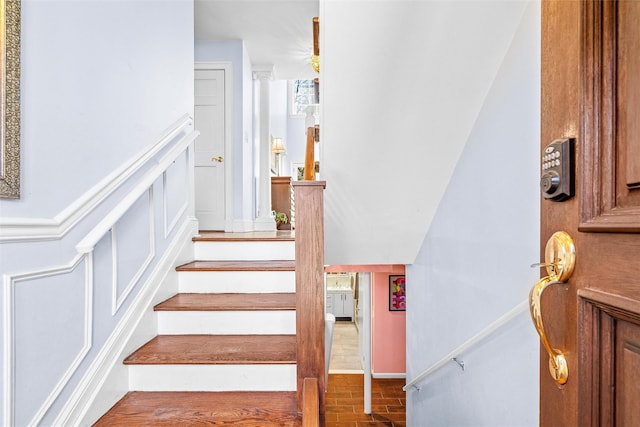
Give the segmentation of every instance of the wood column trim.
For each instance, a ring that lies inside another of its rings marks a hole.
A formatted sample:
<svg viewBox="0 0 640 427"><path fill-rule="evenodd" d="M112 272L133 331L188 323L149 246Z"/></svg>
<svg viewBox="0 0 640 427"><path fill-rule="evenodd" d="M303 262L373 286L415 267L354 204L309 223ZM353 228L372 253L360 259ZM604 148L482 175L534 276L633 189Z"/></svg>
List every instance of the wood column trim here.
<svg viewBox="0 0 640 427"><path fill-rule="evenodd" d="M317 378L319 390L325 391L325 312L323 277L324 279L324 218L323 193L326 186L325 181L297 181L293 183L294 188L296 212L295 246L296 264L296 325L297 347L297 391L298 409L302 410L302 397L303 383L305 378ZM323 391L319 396L319 408L321 425L324 425L325 395Z"/></svg>

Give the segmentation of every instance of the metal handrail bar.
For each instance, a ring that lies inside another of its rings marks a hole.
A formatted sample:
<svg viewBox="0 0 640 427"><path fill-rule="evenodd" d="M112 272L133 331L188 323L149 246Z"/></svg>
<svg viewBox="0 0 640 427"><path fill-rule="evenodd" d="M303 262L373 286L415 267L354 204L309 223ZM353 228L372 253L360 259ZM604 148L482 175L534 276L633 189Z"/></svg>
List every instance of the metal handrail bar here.
<svg viewBox="0 0 640 427"><path fill-rule="evenodd" d="M522 313L529 310L529 299L526 299L509 311L494 321L484 329L444 356L439 360L420 374L410 381L403 387L403 391L407 391L408 388L412 386L419 390L417 384L453 360L460 365L464 371L464 364L459 361L459 355L467 351L483 340L514 319Z"/></svg>

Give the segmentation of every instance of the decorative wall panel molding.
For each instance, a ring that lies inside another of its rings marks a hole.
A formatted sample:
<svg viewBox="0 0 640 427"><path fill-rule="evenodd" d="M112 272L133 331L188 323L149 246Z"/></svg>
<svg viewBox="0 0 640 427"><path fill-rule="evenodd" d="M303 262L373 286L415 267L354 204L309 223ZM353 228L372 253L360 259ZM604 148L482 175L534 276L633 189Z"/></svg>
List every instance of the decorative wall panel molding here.
<svg viewBox="0 0 640 427"><path fill-rule="evenodd" d="M3 309L5 318L4 339L4 414L3 425L10 426L15 425L16 403L14 399L16 381L21 380L15 376L15 350L16 346L15 331L15 318L16 310L14 294L16 286L21 283L47 278L54 276L70 274L84 262L85 267L83 288L85 293L84 298L84 313L82 345L78 350L76 355L64 372L30 421L28 425L38 425L46 413L53 404L90 349L92 344L93 306L93 263L92 254L78 254L71 262L66 265L47 269L35 270L29 272L4 276L4 305Z"/></svg>
<svg viewBox="0 0 640 427"><path fill-rule="evenodd" d="M122 323L130 321L131 316L136 316L135 325L139 322L149 302L174 264L170 265L190 241L184 234L196 234L197 228L190 196L183 205L176 197L161 202L154 197L154 190L167 181L159 179L177 159L185 156L185 175L190 170L193 142L199 133L194 130L175 141L177 133L170 137L171 147L164 143L161 157L146 155L145 160L151 167L104 217L75 246L77 253L69 263L53 267L32 267L26 272L5 272L3 279L3 356L4 392L1 425L38 425L52 417L69 417L83 399L93 399L95 395L85 396L75 391L89 381L96 393L101 378L90 378L95 369L113 369L113 358L106 367L101 355L106 351L112 357L114 349L110 344L112 338L124 347L132 332L131 328L120 330ZM66 325L76 329L70 332L65 329L64 342L51 356L59 358L52 365L53 371L36 384L24 383L25 378L18 362L23 360L24 354L34 354L31 350L52 345L50 330L56 333L64 329ZM64 221L42 220L63 234L45 234L47 240L60 237L75 225L81 216L87 215L93 208L116 190L133 172L128 168L99 191L78 210L68 217L69 227L64 230ZM47 296L38 297L43 289L51 292L54 300L74 299L66 305L75 309L73 313L62 311L55 324L35 323L43 328L31 329L31 321L25 307L33 309L30 298L35 295L38 304L60 302L46 300ZM100 264L113 271L112 300L94 301L95 270ZM183 223L171 242L165 241L158 247L155 223L156 215L169 210L176 213L171 222L171 230ZM109 313L119 321L104 344L100 342L101 350L96 354L90 353L93 341L92 333L98 320L104 320ZM39 232L32 233L13 234L3 242L35 242ZM108 235L113 250L95 252L94 247ZM75 384L70 397L63 402L59 401L61 394L71 381ZM31 387L39 387L40 394L29 401L22 396ZM29 287L29 282L43 279L50 281L39 283L40 288ZM191 179L177 175L178 181L187 180L181 185L193 186ZM192 122L188 116L179 127L180 131ZM63 405L62 413L50 414L52 408ZM154 262L159 249L163 258ZM83 263L85 267L82 277L78 269ZM124 313L118 313L122 307L128 307ZM187 188L188 195L193 195L192 188ZM45 343L37 342L38 337L44 338ZM93 320L99 313L102 318ZM84 414L89 409L81 407Z"/></svg>
<svg viewBox="0 0 640 427"><path fill-rule="evenodd" d="M163 173L163 212L164 234L165 240L169 236L185 213L189 206L189 193L184 191L174 191L180 188L189 188L190 178L190 172L194 169L189 167L189 161L191 154L188 149L184 159L177 159L173 166ZM170 173L171 168L175 168L179 161L184 161L184 166L182 181L176 183L171 181L177 181L178 177ZM180 206L172 216L170 210L170 206ZM179 196L183 198L180 200L176 199Z"/></svg>
<svg viewBox="0 0 640 427"><path fill-rule="evenodd" d="M0 218L0 242L9 241L42 240L53 240L62 238L82 219L120 187L125 181L133 175L154 156L164 148L187 128L193 124L193 119L186 113L165 131L158 141L139 153L110 174L53 218ZM194 140L197 133L194 137L192 133L181 138Z"/></svg>
<svg viewBox="0 0 640 427"><path fill-rule="evenodd" d="M94 420L82 419L87 417L92 418L87 412L96 408L96 414L101 414L105 411L100 409L100 403L94 403L101 388L117 363L121 363L126 346L145 313L145 309L153 306L153 299L164 281L166 276L175 266L186 247L191 247L191 242L189 238L197 233L197 222L192 219L185 219L171 244L157 264L130 305L126 309L114 330L94 360L53 423L57 426L78 425L90 425ZM112 406L115 402L107 402L103 405L105 410Z"/></svg>
<svg viewBox="0 0 640 427"><path fill-rule="evenodd" d="M184 152L200 133L195 131L186 136L158 161L156 166L150 171L145 176L109 214L76 246L77 250L82 253L90 252L100 240L116 223L129 208L134 204L137 199L153 185L157 178L161 176L180 154Z"/></svg>
<svg viewBox="0 0 640 427"><path fill-rule="evenodd" d="M153 185L148 190L148 238L146 245L148 249L148 253L146 257L139 267L137 271L129 281L122 293L118 294L118 286L120 278L118 264L118 255L119 247L118 228L116 224L111 228L112 236L112 264L113 268L112 297L112 315L115 315L136 285L152 261L155 256L155 227L154 208Z"/></svg>

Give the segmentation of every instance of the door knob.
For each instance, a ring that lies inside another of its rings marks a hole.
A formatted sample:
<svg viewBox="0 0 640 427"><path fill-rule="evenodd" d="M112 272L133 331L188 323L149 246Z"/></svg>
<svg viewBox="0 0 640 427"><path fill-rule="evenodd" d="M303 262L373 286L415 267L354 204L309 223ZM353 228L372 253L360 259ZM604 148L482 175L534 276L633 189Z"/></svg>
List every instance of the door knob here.
<svg viewBox="0 0 640 427"><path fill-rule="evenodd" d="M218 157L213 157L212 156L211 161L219 162L217 163L221 163L223 162L223 158L222 156L216 156Z"/></svg>
<svg viewBox="0 0 640 427"><path fill-rule="evenodd" d="M552 347L548 341L543 323L541 305L541 297L544 290L551 285L566 282L572 274L575 266L575 247L572 239L566 232L560 231L553 234L546 244L545 253L545 263L540 265L546 267L548 275L537 282L532 288L529 296L530 314L543 345L549 355L549 369L551 375L557 383L561 385L566 383L568 376L568 368L565 356L563 352Z"/></svg>

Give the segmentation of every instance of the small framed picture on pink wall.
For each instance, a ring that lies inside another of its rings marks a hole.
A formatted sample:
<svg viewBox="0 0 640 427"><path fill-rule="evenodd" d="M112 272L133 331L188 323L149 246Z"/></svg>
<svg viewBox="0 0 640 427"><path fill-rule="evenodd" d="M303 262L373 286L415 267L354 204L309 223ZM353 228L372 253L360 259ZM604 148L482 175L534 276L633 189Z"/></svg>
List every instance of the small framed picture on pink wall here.
<svg viewBox="0 0 640 427"><path fill-rule="evenodd" d="M404 275L389 275L389 311L406 311L406 280Z"/></svg>

